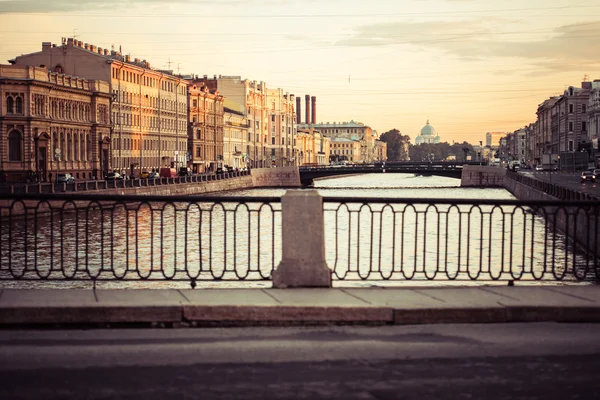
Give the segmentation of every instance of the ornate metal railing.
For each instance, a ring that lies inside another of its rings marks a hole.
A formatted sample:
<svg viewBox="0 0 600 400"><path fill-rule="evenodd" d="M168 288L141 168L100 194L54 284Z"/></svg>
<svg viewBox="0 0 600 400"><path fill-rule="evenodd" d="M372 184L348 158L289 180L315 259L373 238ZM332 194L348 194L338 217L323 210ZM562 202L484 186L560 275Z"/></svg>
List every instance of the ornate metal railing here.
<svg viewBox="0 0 600 400"><path fill-rule="evenodd" d="M600 252L599 203L587 201L526 202L514 200L471 200L325 197L322 210L295 210L293 219L282 218L281 197L191 196L116 196L59 194L51 195L14 194L0 197L0 282L0 286L7 287L25 281L115 282L185 282L195 286L200 282L267 281L281 260L282 246L303 246L293 240L283 244L282 223L301 223L305 213L324 212L326 261L338 281L368 280L389 281L597 281L600 276Z"/></svg>
<svg viewBox="0 0 600 400"><path fill-rule="evenodd" d="M599 226L600 204L596 202L528 202L513 200L482 201L437 199L353 199L329 197L324 200L326 238L329 266L338 280L436 280L545 281L587 281L600 279L600 230Z"/></svg>

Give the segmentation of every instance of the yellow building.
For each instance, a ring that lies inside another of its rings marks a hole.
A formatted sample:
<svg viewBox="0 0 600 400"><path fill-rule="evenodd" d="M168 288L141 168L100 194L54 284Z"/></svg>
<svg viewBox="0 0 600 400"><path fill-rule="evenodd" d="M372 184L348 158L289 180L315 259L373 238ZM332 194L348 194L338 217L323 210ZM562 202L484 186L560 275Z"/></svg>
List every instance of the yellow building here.
<svg viewBox="0 0 600 400"><path fill-rule="evenodd" d="M295 165L294 160L296 156L293 143L296 130L296 116L294 108L294 96L284 92L282 89L267 89L267 97L266 101L269 108L269 123L267 143L267 154L271 160L271 165L280 166L284 166Z"/></svg>
<svg viewBox="0 0 600 400"><path fill-rule="evenodd" d="M19 56L9 62L18 65L45 66L53 72L109 82L113 97L110 114L112 123L111 144L112 168L138 174L142 170L154 169L164 166L185 166L188 147L187 90L188 81L175 76L171 72L152 69L149 62L125 55L118 51L105 49L70 38L57 45L46 42L42 43L42 51Z"/></svg>
<svg viewBox="0 0 600 400"><path fill-rule="evenodd" d="M298 156L299 165L327 165L329 161L329 154L331 143L331 139L325 137L317 130L311 128L298 130L296 140L296 148Z"/></svg>
<svg viewBox="0 0 600 400"><path fill-rule="evenodd" d="M355 163L359 163L363 160L361 156L362 152L361 140L355 140L343 138L339 138L335 138L331 140L330 155L330 160L333 162L338 162L345 161Z"/></svg>
<svg viewBox="0 0 600 400"><path fill-rule="evenodd" d="M225 108L224 117L224 148L223 152L224 158L224 163L229 166L240 169L248 167L247 163L246 144L248 136L248 122L244 115L240 112Z"/></svg>
<svg viewBox="0 0 600 400"><path fill-rule="evenodd" d="M55 178L58 173L71 173L75 179L84 179L101 178L110 168L109 158L110 130L109 110L111 97L109 83L100 81L92 81L51 72L42 67L14 66L0 65L0 130L2 134L0 141L0 182L5 174L10 182L23 182L31 179L45 181L50 179L50 173Z"/></svg>

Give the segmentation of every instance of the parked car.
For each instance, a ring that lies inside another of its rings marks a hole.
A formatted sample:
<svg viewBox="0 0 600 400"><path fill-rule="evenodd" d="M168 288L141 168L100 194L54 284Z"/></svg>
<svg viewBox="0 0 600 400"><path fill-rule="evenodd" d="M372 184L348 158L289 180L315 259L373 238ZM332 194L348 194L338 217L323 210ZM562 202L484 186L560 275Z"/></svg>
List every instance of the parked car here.
<svg viewBox="0 0 600 400"><path fill-rule="evenodd" d="M123 180L123 177L117 172L111 172L106 175L105 180L109 181L116 180Z"/></svg>
<svg viewBox="0 0 600 400"><path fill-rule="evenodd" d="M600 176L600 169L593 169L592 172L596 178L597 180Z"/></svg>
<svg viewBox="0 0 600 400"><path fill-rule="evenodd" d="M159 175L158 172L153 171L149 173L148 174L147 179L157 179L161 177Z"/></svg>
<svg viewBox="0 0 600 400"><path fill-rule="evenodd" d="M537 165L535 168L536 171L543 171L544 169L542 165Z"/></svg>
<svg viewBox="0 0 600 400"><path fill-rule="evenodd" d="M183 177L188 176L192 176L192 171L188 168L184 167L180 167L179 169L178 176Z"/></svg>
<svg viewBox="0 0 600 400"><path fill-rule="evenodd" d="M65 183L69 184L74 183L74 179L72 175L69 173L65 173L63 174L57 174L56 178L56 182L59 183Z"/></svg>
<svg viewBox="0 0 600 400"><path fill-rule="evenodd" d="M140 179L147 179L149 175L149 172L145 171L142 171L140 174Z"/></svg>
<svg viewBox="0 0 600 400"><path fill-rule="evenodd" d="M583 171L581 175L581 183L590 182L595 183L596 179L596 177L592 171Z"/></svg>
<svg viewBox="0 0 600 400"><path fill-rule="evenodd" d="M161 168L159 173L160 177L171 178L176 178L178 175L177 170L174 168L162 167L164 168Z"/></svg>

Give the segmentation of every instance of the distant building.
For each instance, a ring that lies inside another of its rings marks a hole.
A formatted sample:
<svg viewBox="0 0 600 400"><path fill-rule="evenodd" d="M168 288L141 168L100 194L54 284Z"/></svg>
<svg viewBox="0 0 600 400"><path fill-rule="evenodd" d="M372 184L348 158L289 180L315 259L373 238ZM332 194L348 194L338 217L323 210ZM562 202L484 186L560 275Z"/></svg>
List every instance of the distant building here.
<svg viewBox="0 0 600 400"><path fill-rule="evenodd" d="M225 164L239 169L247 167L247 159L245 151L248 138L248 123L246 118L241 112L225 108L224 117L224 146L223 155Z"/></svg>
<svg viewBox="0 0 600 400"><path fill-rule="evenodd" d="M128 55L123 55L120 51L110 50L69 38L59 45L43 41L41 51L16 57L11 63L17 65L45 66L53 72L109 82L112 95L110 115L113 129L110 136L111 142L111 168L126 169L131 173L167 166L185 166L187 161L188 139L187 106L187 81L173 75L172 71L153 70L147 60L133 59Z"/></svg>
<svg viewBox="0 0 600 400"><path fill-rule="evenodd" d="M361 155L361 144L359 140L355 140L343 138L335 138L331 140L330 156L330 160L336 162L343 161L347 161L355 163L359 163L362 162Z"/></svg>
<svg viewBox="0 0 600 400"><path fill-rule="evenodd" d="M588 129L589 137L593 145L593 151L595 158L595 165L600 167L600 148L599 144L600 134L600 80L594 80L592 83L592 88L590 92L587 110L588 114Z"/></svg>
<svg viewBox="0 0 600 400"><path fill-rule="evenodd" d="M374 135L372 128L360 122L351 121L349 122L341 122L310 124L299 124L297 129L306 129L311 127L317 129L323 135L332 139L332 145L334 139L342 138L354 141L358 141L360 145L360 160L366 162L370 162L374 161L376 157L375 150L375 143L378 138L377 134Z"/></svg>
<svg viewBox="0 0 600 400"><path fill-rule="evenodd" d="M206 86L199 86L192 81L188 89L189 124L188 129L188 163L190 168L196 173L204 172L208 169L216 171L219 163L223 163L224 157L224 99L217 90L211 90Z"/></svg>
<svg viewBox="0 0 600 400"><path fill-rule="evenodd" d="M426 125L421 129L420 134L416 137L415 141L416 145L424 143L430 143L435 144L440 143L441 139L439 135L438 136L434 127L430 125L429 120L427 120Z"/></svg>
<svg viewBox="0 0 600 400"><path fill-rule="evenodd" d="M486 146L489 146L493 148L498 148L500 145L500 140L501 138L506 136L508 134L505 132L487 132L486 135Z"/></svg>
<svg viewBox="0 0 600 400"><path fill-rule="evenodd" d="M58 173L71 173L75 179L83 180L95 178L101 179L110 168L109 148L110 144L110 106L111 94L108 82L87 80L49 71L43 67L17 66L0 65L0 124L2 131L0 142L0 182L5 173L10 182L22 182L35 177L42 181L48 180L51 173L54 180Z"/></svg>

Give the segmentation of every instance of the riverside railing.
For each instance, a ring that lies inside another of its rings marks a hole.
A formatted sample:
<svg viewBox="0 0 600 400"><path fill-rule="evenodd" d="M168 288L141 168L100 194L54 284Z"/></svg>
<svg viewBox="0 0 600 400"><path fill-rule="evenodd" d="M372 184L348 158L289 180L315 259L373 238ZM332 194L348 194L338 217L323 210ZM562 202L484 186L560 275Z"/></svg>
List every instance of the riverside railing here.
<svg viewBox="0 0 600 400"><path fill-rule="evenodd" d="M106 180L77 180L73 183L40 182L34 183L5 184L0 184L0 195L15 194L50 194L64 192L81 192L125 188L156 186L190 183L202 183L211 182L243 176L251 175L249 171L240 171L236 172L201 174L171 178L162 177L158 178L132 179Z"/></svg>
<svg viewBox="0 0 600 400"><path fill-rule="evenodd" d="M558 199L566 201L577 200L585 200L596 201L600 200L597 196L566 188L560 185L538 180L533 177L523 175L513 171L507 171L506 176L511 179L521 183L527 186L545 193ZM557 172L556 174L561 174Z"/></svg>
<svg viewBox="0 0 600 400"><path fill-rule="evenodd" d="M279 197L182 196L118 196L58 194L50 195L14 195L0 196L0 280L5 288L22 281L117 282L188 282L194 288L199 282L268 281L279 264L287 246L305 249L306 263L310 264L313 250L293 236L281 234L287 227L302 228L308 215L323 212L323 223L309 228L323 230L325 259L335 281L441 281L557 281L570 282L599 280L600 203L587 201L562 201L531 202L512 200L472 200L326 197L322 199L322 209L304 209L301 201L286 209Z"/></svg>

